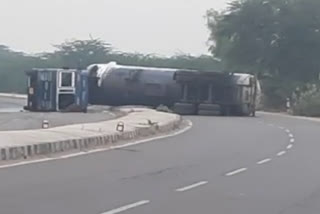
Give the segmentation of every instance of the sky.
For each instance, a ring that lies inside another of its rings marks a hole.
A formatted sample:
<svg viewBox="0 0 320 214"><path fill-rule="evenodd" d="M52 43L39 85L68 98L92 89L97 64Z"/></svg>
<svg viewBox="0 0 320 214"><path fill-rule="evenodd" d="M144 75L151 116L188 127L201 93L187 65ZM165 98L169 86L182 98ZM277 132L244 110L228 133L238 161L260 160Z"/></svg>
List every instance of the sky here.
<svg viewBox="0 0 320 214"><path fill-rule="evenodd" d="M1 10L0 15L0 24L1 28L0 39L0 44L6 45L15 50L23 51L29 53L35 53L49 51L53 51L52 45L61 43L66 40L79 39L99 38L111 44L117 50L122 51L148 53L152 53L164 55L172 55L180 53L188 53L194 55L206 54L208 48L206 44L209 34L205 24L205 20L204 16L207 10L211 8L220 10L226 7L227 0L0 0L0 6Z"/></svg>

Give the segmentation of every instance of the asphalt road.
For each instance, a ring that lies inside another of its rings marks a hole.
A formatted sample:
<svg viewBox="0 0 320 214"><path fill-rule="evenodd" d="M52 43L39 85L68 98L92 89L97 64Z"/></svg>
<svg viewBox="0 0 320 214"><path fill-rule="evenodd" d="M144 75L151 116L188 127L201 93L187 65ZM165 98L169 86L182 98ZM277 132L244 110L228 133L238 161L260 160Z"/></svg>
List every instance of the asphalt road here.
<svg viewBox="0 0 320 214"><path fill-rule="evenodd" d="M180 135L126 148L77 157L15 167L0 169L0 214L114 214L118 213L139 214L161 214L165 213L190 214L198 213L237 214L318 214L320 209L320 171L318 165L320 161L319 149L320 123L296 119L261 114L256 118L198 117L190 117L194 125L192 129Z"/></svg>
<svg viewBox="0 0 320 214"><path fill-rule="evenodd" d="M54 127L73 124L86 123L104 121L112 119L116 117L121 116L121 113L116 111L111 112L109 107L105 107L93 106L90 107L88 113L58 113L54 112L50 113L42 113L22 112L24 106L27 100L19 98L0 97L0 131L18 130L35 129L41 129L43 120L48 120L50 124L50 127Z"/></svg>

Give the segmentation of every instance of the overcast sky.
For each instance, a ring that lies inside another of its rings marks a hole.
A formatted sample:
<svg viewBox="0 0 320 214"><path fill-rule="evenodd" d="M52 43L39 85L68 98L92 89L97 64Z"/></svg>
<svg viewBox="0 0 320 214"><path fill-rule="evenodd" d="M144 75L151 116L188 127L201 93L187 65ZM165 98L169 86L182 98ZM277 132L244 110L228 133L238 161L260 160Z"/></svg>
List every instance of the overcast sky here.
<svg viewBox="0 0 320 214"><path fill-rule="evenodd" d="M206 10L212 8L220 10L225 7L228 0L0 0L0 6L1 10L0 15L0 44L4 44L9 46L14 49L33 53L52 50L52 44L58 44L67 39L88 39L90 34L95 38L100 38L110 43L119 50L132 52L135 51L146 53L155 53L169 55L181 52L197 55L207 52L206 42L208 37L208 31L205 25L205 21L204 17Z"/></svg>

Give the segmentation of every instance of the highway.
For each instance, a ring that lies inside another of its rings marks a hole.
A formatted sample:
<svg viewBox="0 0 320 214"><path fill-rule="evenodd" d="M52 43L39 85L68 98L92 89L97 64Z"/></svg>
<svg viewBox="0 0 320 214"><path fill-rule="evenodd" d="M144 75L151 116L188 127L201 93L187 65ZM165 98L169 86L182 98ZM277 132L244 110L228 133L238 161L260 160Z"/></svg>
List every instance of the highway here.
<svg viewBox="0 0 320 214"><path fill-rule="evenodd" d="M157 214L170 213L185 214L204 213L235 214L318 214L320 209L320 171L318 166L320 162L319 123L305 120L272 115L260 114L255 118L223 117L188 117L193 123L192 129L180 135L120 149L97 153L71 158L0 169L0 213L12 214L114 214L118 213L131 214Z"/></svg>

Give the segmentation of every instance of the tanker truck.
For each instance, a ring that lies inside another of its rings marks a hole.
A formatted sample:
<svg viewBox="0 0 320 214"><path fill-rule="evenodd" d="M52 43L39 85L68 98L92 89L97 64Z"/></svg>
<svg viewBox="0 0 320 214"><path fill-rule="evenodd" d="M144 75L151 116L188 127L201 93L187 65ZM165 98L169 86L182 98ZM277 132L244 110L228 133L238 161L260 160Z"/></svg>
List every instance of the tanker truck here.
<svg viewBox="0 0 320 214"><path fill-rule="evenodd" d="M89 78L89 101L91 104L119 106L120 105L141 105L154 106L165 105L170 107L181 97L181 86L174 81L174 76L177 71L183 71L179 69L163 68L158 68L135 66L128 66L120 65L115 62L111 62L107 64L94 64L89 66L87 70Z"/></svg>

